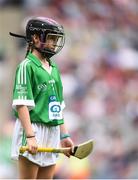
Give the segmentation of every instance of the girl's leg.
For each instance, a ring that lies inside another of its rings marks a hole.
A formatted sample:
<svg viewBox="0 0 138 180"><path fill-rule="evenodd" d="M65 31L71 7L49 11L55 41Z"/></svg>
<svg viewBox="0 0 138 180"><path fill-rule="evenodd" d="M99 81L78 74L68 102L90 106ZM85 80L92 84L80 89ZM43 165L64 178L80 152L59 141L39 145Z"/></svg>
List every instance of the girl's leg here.
<svg viewBox="0 0 138 180"><path fill-rule="evenodd" d="M57 165L50 165L52 166L43 167L39 167L37 178L38 179L53 179L54 174L55 170L55 166Z"/></svg>
<svg viewBox="0 0 138 180"><path fill-rule="evenodd" d="M36 179L37 177L38 170L39 166L30 161L26 158L21 156L19 156L19 178L22 179Z"/></svg>

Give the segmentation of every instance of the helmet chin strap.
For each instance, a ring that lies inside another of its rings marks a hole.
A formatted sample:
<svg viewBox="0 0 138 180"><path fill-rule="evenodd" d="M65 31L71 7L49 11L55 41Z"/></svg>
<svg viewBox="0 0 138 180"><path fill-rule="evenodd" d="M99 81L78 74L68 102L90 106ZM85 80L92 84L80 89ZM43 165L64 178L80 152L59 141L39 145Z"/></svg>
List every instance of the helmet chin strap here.
<svg viewBox="0 0 138 180"><path fill-rule="evenodd" d="M42 57L46 58L47 61L50 61L50 58L55 54L53 52L48 49L44 48L44 49L39 48L33 45L33 48L37 50L42 56Z"/></svg>

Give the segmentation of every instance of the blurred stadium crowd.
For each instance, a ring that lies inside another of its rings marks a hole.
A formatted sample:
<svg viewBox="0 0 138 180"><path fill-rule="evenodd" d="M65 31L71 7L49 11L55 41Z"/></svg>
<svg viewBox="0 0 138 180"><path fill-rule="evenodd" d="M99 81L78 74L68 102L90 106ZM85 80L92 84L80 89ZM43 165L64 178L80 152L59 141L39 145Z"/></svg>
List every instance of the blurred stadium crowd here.
<svg viewBox="0 0 138 180"><path fill-rule="evenodd" d="M0 2L0 8L3 8L16 6L22 12L21 20L23 27L25 19L30 16L47 16L57 20L65 26L66 38L66 43L62 52L55 57L61 71L63 83L66 106L65 113L65 120L68 126L73 139L76 144L92 138L95 142L94 151L88 158L82 161L74 159L60 159L57 169L55 178L64 179L103 179L114 178L118 179L133 178L138 178L138 87L138 1L136 0L54 0L24 0L20 1L4 0ZM8 177L15 178L16 174L16 166L13 162L9 160L10 145L12 130L14 122L14 118L11 114L11 105L9 100L8 108L10 120L2 121L0 118L0 148L0 164L0 178ZM8 50L3 51L3 45L0 41L0 93L2 92L3 78L3 65L9 61L3 59ZM25 49L24 42L16 40L18 49L15 51L18 61L13 60L14 66L18 63L25 54ZM16 32L23 33L24 29L20 28ZM9 74L15 74L13 68ZM0 97L6 96L3 92ZM7 168L9 173L7 175Z"/></svg>

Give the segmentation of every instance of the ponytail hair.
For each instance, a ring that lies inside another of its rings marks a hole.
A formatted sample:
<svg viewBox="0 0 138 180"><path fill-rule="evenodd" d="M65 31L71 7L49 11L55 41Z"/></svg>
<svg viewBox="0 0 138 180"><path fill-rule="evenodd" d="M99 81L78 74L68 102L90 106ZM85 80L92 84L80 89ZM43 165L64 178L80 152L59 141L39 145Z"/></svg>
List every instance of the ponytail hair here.
<svg viewBox="0 0 138 180"><path fill-rule="evenodd" d="M30 51L32 52L33 48L32 46L32 42L29 42L27 47L27 51L25 57L25 59Z"/></svg>

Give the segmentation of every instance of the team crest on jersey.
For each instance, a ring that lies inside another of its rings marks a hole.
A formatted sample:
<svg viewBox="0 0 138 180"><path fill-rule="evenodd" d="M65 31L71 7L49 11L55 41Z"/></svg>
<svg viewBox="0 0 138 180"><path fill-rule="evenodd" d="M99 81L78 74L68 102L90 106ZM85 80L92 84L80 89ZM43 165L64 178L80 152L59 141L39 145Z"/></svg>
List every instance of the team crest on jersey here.
<svg viewBox="0 0 138 180"><path fill-rule="evenodd" d="M17 93L20 94L27 94L27 87L25 85L17 84L16 87Z"/></svg>

